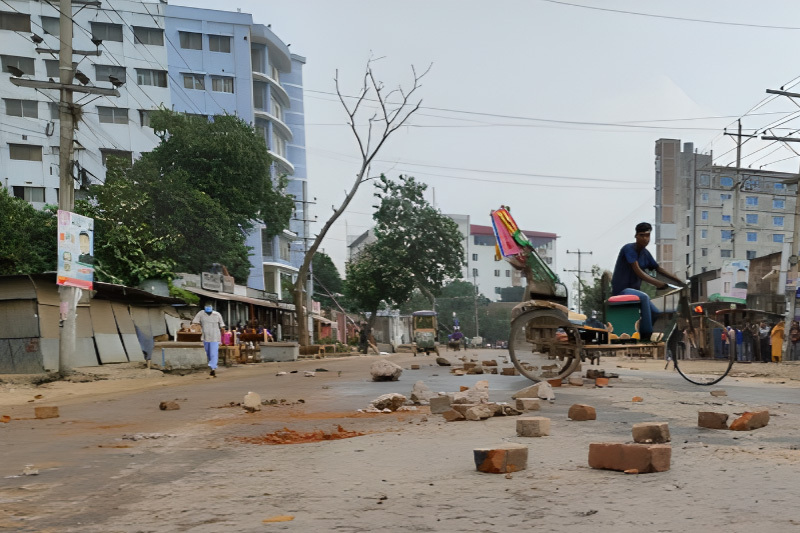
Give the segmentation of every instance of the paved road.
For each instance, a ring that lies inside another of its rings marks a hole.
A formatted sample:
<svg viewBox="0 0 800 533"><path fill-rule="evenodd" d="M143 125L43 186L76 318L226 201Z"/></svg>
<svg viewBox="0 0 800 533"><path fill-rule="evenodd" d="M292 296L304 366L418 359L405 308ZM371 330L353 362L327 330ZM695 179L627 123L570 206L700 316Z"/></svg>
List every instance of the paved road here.
<svg viewBox="0 0 800 533"><path fill-rule="evenodd" d="M116 532L207 531L518 531L522 524L558 531L753 531L787 531L800 525L800 511L796 510L800 454L793 446L800 443L800 415L797 382L782 384L742 378L727 379L714 388L726 389L728 397L713 398L705 388L689 384L671 370L632 370L623 367L643 366L607 358L602 366L621 375L610 388L566 387L556 388L556 403L545 405L539 414L553 419L552 436L540 439L521 439L515 436L513 417L497 417L484 422L446 423L424 411L387 415L356 415L371 399L391 391L408 395L415 380L422 380L435 391L452 391L483 378L489 382L491 400L509 402L511 393L530 384L526 378L495 375L455 377L429 357L389 356L407 369L399 382L378 383L368 380L372 356L227 368L214 380L202 374L174 377L143 389L117 391L106 382L102 393L84 394L90 383L59 388L60 419L30 420L33 405L26 399L10 406L0 391L0 405L14 420L0 426L0 531ZM668 420L673 437L673 466L671 472L637 476L587 469L586 458L589 441L628 441L633 422ZM530 449L529 469L510 478L475 473L470 450L503 441L526 442ZM733 414L766 406L774 416L768 427L750 434L697 429L697 410L717 410ZM286 428L301 431L335 431L336 426L368 433L363 437L298 445L258 446L243 444L241 440ZM249 390L287 403L252 414L227 405L240 401ZM598 408L598 421L583 423L568 422L565 414L572 403L588 403ZM181 410L159 411L158 402L177 399ZM42 392L46 400L56 392L45 387L30 390L25 399ZM265 524L263 520L280 515L292 515L293 521ZM19 476L28 463L39 469L38 476ZM504 352L484 350L481 358L499 358ZM303 370L326 369L307 379ZM643 403L631 403L633 395L645 398ZM422 365L421 370L407 370L413 362ZM158 438L129 439L136 434ZM299 373L276 376L281 370Z"/></svg>

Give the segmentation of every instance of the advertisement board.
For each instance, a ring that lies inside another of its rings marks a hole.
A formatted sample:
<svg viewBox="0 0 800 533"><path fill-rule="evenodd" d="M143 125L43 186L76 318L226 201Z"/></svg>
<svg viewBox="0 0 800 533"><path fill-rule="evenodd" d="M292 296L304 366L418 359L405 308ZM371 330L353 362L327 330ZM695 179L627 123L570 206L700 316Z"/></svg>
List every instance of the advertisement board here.
<svg viewBox="0 0 800 533"><path fill-rule="evenodd" d="M727 260L723 261L720 274L721 286L720 296L738 299L746 302L749 274L749 260Z"/></svg>
<svg viewBox="0 0 800 533"><path fill-rule="evenodd" d="M91 290L93 286L94 263L93 248L93 219L63 210L58 210L58 253L57 284Z"/></svg>

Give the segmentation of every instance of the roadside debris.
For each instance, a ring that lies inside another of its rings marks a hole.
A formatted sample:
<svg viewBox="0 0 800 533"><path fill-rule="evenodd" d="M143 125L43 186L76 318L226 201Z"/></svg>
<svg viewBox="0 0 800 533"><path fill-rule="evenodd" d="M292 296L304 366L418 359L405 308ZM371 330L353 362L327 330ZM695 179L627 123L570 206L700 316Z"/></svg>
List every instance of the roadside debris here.
<svg viewBox="0 0 800 533"><path fill-rule="evenodd" d="M735 431L750 431L764 427L768 425L770 418L769 412L766 410L753 412L745 412L738 418L731 423L729 429Z"/></svg>
<svg viewBox="0 0 800 533"><path fill-rule="evenodd" d="M402 367L387 360L383 359L375 362L371 365L370 370L373 381L397 381L402 373L403 371Z"/></svg>
<svg viewBox="0 0 800 533"><path fill-rule="evenodd" d="M367 433L346 430L339 424L336 430L329 433L319 430L311 432L300 432L287 428L259 436L249 437L231 437L230 440L235 440L243 443L252 444L278 445L283 444L294 444L318 442L330 440L336 440L355 437L364 435Z"/></svg>
<svg viewBox="0 0 800 533"><path fill-rule="evenodd" d="M121 440L127 440L134 441L167 438L173 438L176 436L172 435L160 433L141 434L126 434L122 435Z"/></svg>
<svg viewBox="0 0 800 533"><path fill-rule="evenodd" d="M39 406L34 409L35 414L35 418L40 419L55 418L59 418L59 408L56 406Z"/></svg>
<svg viewBox="0 0 800 533"><path fill-rule="evenodd" d="M260 395L256 393L252 392L248 392L244 397L242 404L242 407L248 412L253 412L261 410L262 401Z"/></svg>
<svg viewBox="0 0 800 533"><path fill-rule="evenodd" d="M424 382L425 381L420 380L415 383L410 396L410 400L416 404L428 403L431 399L438 396L438 395L431 390Z"/></svg>
<svg viewBox="0 0 800 533"><path fill-rule="evenodd" d="M404 405L407 399L404 395L397 393L387 393L371 401L372 407L379 410L389 409L391 411L397 411L400 407Z"/></svg>
<svg viewBox="0 0 800 533"><path fill-rule="evenodd" d="M173 401L162 401L159 405L160 410L164 411L167 410L179 410L180 406L177 402Z"/></svg>

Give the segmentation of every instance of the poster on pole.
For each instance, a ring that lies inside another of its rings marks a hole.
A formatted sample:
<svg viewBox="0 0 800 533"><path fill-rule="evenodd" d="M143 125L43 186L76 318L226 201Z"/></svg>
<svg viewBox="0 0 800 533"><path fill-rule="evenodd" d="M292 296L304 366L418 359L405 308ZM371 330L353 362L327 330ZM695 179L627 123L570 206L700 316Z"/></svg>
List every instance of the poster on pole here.
<svg viewBox="0 0 800 533"><path fill-rule="evenodd" d="M63 210L58 210L58 259L57 284L91 290L93 286L94 263L93 248L93 219Z"/></svg>
<svg viewBox="0 0 800 533"><path fill-rule="evenodd" d="M749 274L749 260L735 260L724 260L721 267L720 278L722 282L722 289L719 295L737 300L746 303Z"/></svg>

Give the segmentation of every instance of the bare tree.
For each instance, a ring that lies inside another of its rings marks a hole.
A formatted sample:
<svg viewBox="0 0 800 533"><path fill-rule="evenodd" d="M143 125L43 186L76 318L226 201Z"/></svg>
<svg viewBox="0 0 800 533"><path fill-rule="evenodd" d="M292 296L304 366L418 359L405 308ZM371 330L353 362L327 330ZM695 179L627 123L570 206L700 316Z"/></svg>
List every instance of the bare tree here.
<svg viewBox="0 0 800 533"><path fill-rule="evenodd" d="M344 212L354 197L361 184L372 179L369 175L370 165L391 135L406 123L411 116L420 108L421 100L412 103L415 93L421 86L420 81L429 72L432 65L419 75L412 65L413 83L407 91L401 86L386 93L383 83L376 80L372 67L374 60L370 59L367 63L361 89L354 104L349 105L340 88L337 70L334 80L338 97L348 116L348 124L355 139L361 156L361 164L354 181L344 200L339 207L332 206L333 212L306 252L295 283L293 296L298 324L298 341L303 346L310 344L310 339L304 306L306 298L305 286L312 259L332 225ZM365 104L369 99L377 102L377 110L368 118L367 128L358 128L357 119L365 114ZM399 101L389 102L394 95Z"/></svg>

